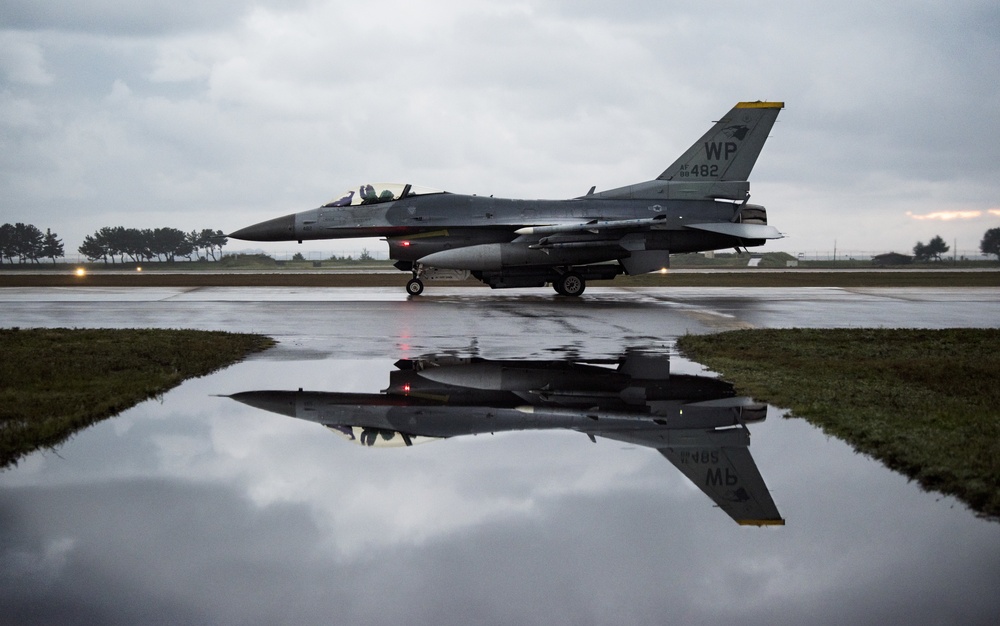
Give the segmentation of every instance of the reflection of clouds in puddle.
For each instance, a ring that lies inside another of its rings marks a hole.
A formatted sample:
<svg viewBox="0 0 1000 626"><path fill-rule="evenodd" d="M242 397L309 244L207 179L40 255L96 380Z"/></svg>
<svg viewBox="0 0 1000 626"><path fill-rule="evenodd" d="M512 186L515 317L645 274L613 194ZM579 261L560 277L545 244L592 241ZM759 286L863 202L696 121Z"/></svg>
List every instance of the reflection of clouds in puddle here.
<svg viewBox="0 0 1000 626"><path fill-rule="evenodd" d="M442 441L407 449L370 449L351 445L319 425L247 409L245 414L213 423L212 436L220 467L238 465L240 471L228 477L260 509L283 503L304 503L337 552L346 556L374 546L421 543L487 522L500 523L506 519L536 517L538 503L551 502L569 494L595 494L607 490L633 491L660 485L662 475L674 471L659 456L622 453L618 444L604 441L597 447L582 435L571 433L517 433ZM219 469L196 464L183 472L189 479L226 478ZM657 463L656 477L650 477L648 464Z"/></svg>
<svg viewBox="0 0 1000 626"><path fill-rule="evenodd" d="M36 546L23 546L3 553L6 564L6 568L21 584L32 583L44 586L62 573L74 547L76 540L68 537L61 537L44 542Z"/></svg>
<svg viewBox="0 0 1000 626"><path fill-rule="evenodd" d="M153 589L224 622L247 616L246 607L279 621L294 604L305 616L336 614L348 622L378 604L380 617L433 621L426 604L481 609L486 598L496 598L499 616L512 617L509 598L518 598L515 617L573 615L583 621L594 616L686 614L718 621L800 621L837 606L836 621L873 615L883 605L926 607L925 598L935 599L931 618L971 609L973 617L989 612L997 562L996 528L948 505L798 419L784 419L771 407L766 421L751 424L753 455L789 526L775 530L738 527L656 450L563 430L501 433L458 437L411 448L375 449L352 445L319 424L263 411L218 395L253 389L299 389L375 393L386 387L394 358L339 360L251 360L181 386L74 437L59 454L34 455L0 478L3 487L34 485L34 490L5 489L5 510L35 525L6 532L0 572L34 571L30 584L39 598L49 589L63 597L89 597L110 606ZM673 356L670 374L702 374L701 366ZM103 572L92 590L72 571ZM581 346L591 358L616 356ZM919 566L933 553L935 568ZM739 601L720 604L720 593Z"/></svg>

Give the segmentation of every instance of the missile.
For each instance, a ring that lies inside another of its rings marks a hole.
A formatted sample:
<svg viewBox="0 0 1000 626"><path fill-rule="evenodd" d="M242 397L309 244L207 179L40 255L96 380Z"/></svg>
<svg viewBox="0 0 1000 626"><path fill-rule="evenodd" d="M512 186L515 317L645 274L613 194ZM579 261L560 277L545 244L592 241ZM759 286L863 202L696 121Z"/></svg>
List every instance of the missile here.
<svg viewBox="0 0 1000 626"><path fill-rule="evenodd" d="M750 240L771 239L783 238L782 233L772 226L760 224L744 223L718 222L714 223L694 224L686 224L687 228L706 231Z"/></svg>
<svg viewBox="0 0 1000 626"><path fill-rule="evenodd" d="M612 229L621 229L650 226L654 226L665 222L667 216L662 214L651 218L600 221L594 220L584 223L541 226L532 226L519 229L514 232L519 235L548 235L562 233L584 232L588 231L593 232Z"/></svg>

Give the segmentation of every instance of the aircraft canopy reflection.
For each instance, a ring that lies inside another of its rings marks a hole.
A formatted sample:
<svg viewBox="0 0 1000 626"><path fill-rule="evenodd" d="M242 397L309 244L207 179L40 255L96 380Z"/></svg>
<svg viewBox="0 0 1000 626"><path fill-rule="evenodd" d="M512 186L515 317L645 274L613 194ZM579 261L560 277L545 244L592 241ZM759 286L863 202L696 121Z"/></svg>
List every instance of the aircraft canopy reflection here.
<svg viewBox="0 0 1000 626"><path fill-rule="evenodd" d="M731 384L711 377L670 374L669 355L630 349L618 358L598 360L496 360L448 355L433 355L397 361L389 376L389 386L380 393L350 393L297 390L264 390L235 393L231 398L252 407L318 423L357 444L376 447L409 446L426 441L468 435L514 431L565 429L583 433L596 443L598 437L656 449L740 525L781 525L785 524L749 451L750 434L746 424L766 418L766 406L736 395Z"/></svg>

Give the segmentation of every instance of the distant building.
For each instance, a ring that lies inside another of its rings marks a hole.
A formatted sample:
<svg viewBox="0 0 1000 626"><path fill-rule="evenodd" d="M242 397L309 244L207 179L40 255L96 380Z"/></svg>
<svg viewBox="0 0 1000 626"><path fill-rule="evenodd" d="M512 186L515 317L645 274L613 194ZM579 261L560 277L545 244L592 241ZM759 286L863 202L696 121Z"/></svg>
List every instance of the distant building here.
<svg viewBox="0 0 1000 626"><path fill-rule="evenodd" d="M909 264L913 262L913 257L909 255L901 254L893 252L872 256L872 264L879 266L889 266Z"/></svg>

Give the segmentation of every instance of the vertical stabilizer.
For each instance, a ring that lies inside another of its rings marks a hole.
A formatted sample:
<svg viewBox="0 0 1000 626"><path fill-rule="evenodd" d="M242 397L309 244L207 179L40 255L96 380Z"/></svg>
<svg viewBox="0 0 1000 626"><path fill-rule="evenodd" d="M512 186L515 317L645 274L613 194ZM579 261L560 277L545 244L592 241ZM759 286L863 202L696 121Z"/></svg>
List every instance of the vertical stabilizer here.
<svg viewBox="0 0 1000 626"><path fill-rule="evenodd" d="M780 110L785 107L783 102L758 102L740 102L657 178L662 181L693 182L746 181L757 159Z"/></svg>

